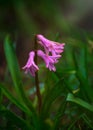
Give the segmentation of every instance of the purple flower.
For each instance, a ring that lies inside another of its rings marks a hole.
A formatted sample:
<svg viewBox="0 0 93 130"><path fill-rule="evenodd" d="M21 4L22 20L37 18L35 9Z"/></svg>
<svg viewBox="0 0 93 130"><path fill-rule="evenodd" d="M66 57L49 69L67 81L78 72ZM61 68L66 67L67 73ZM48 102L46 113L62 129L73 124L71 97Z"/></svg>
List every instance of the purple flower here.
<svg viewBox="0 0 93 130"><path fill-rule="evenodd" d="M58 55L63 52L64 48L65 43L64 45L64 43L60 44L61 43L56 42L46 39L43 35L39 34L37 36L37 40L40 45L44 47L46 54L49 54L50 51L53 56Z"/></svg>
<svg viewBox="0 0 93 130"><path fill-rule="evenodd" d="M38 34L36 38L37 38L37 43L38 43L42 46L43 46L45 50L45 54L42 50L35 50L37 51L37 55L41 57L44 61L46 65L46 68L49 68L50 71L56 71L56 69L54 65L56 64L61 56L60 54L64 51L64 46L65 44L63 43L61 44L57 42L46 39L43 35L39 34ZM35 76L35 72L39 70L38 66L36 65L34 61L35 53L34 51L33 51L29 53L29 57L27 62L25 66L22 68L25 69L25 73L29 73L33 76Z"/></svg>
<svg viewBox="0 0 93 130"><path fill-rule="evenodd" d="M35 76L35 72L39 70L38 66L36 65L34 61L35 53L36 52L32 51L29 53L29 57L28 60L26 64L22 69L25 69L25 73L29 73L33 76Z"/></svg>
<svg viewBox="0 0 93 130"><path fill-rule="evenodd" d="M43 51L39 50L37 51L37 55L41 57L44 61L46 65L46 68L49 68L50 71L53 71L51 70L56 71L56 69L54 65L54 64L58 62L58 59L62 56L58 55L54 56L50 56L44 53Z"/></svg>

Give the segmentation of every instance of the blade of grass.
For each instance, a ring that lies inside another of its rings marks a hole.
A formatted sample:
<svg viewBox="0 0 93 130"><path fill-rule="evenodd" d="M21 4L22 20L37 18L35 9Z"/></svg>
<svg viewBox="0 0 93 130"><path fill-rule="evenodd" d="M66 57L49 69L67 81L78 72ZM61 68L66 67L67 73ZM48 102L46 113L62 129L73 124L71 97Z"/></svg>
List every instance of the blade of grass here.
<svg viewBox="0 0 93 130"><path fill-rule="evenodd" d="M87 96L83 96L86 98L84 99L88 99L89 102L93 102L93 90L91 86L89 85L88 78L88 74L87 70L88 72L87 61L87 50L85 46L84 49L83 48L80 54L82 55L78 56L74 54L73 56L75 64L76 70L76 75L79 81L80 81L81 87L80 86L81 92L84 93L82 94Z"/></svg>
<svg viewBox="0 0 93 130"><path fill-rule="evenodd" d="M24 105L26 104L21 104L20 101L15 98L14 97L6 88L4 85L0 84L0 88L5 96L13 103L24 112L28 114L28 115L32 115L30 110Z"/></svg>
<svg viewBox="0 0 93 130"><path fill-rule="evenodd" d="M62 116L64 113L66 107L67 101L66 103L66 99L67 98L63 99L63 101L60 106L56 115L55 114L54 126L53 130L58 130L59 125L62 118Z"/></svg>
<svg viewBox="0 0 93 130"><path fill-rule="evenodd" d="M36 112L31 102L27 97L24 91L23 87L23 83L22 83L20 71L16 55L15 56L15 51L13 47L13 42L11 40L9 35L7 35L5 39L4 47L5 53L6 58L8 65L12 78L15 88L16 92L18 96L18 98L22 104L26 103L25 104L29 111L30 108L30 110L32 114L33 115L31 115L35 126L37 130L39 130L40 124L37 113Z"/></svg>
<svg viewBox="0 0 93 130"><path fill-rule="evenodd" d="M27 97L25 93L23 88L23 84L22 81L19 67L16 55L15 56L15 51L13 47L13 42L11 40L9 35L7 35L5 39L4 47L5 53L6 58L8 65L12 78L15 88L16 92L18 96L18 98L19 100L27 105L27 107L31 109L31 112L32 110L34 115L35 113L35 111L32 104L28 98Z"/></svg>
<svg viewBox="0 0 93 130"><path fill-rule="evenodd" d="M68 130L71 130L76 122L83 116L81 115L80 115L75 119L74 119L68 128Z"/></svg>
<svg viewBox="0 0 93 130"><path fill-rule="evenodd" d="M73 94L69 93L68 92L67 99L65 100L73 102L79 105L92 112L93 112L93 106L88 103L85 101L79 98L74 96Z"/></svg>
<svg viewBox="0 0 93 130"><path fill-rule="evenodd" d="M5 52L5 54L8 65L10 71L13 81L15 87L19 100L23 101L22 97L24 97L24 95L22 83L20 73L19 66L17 60L17 58L14 52L16 51L14 50L12 40L11 42L10 37L8 34L5 38L4 48Z"/></svg>
<svg viewBox="0 0 93 130"><path fill-rule="evenodd" d="M90 121L86 114L83 114L82 117L86 124L92 129L93 129L92 121L91 123Z"/></svg>
<svg viewBox="0 0 93 130"><path fill-rule="evenodd" d="M30 109L24 104L22 104L15 98L13 96L6 88L4 85L0 84L0 88L1 88L4 95L13 103L21 110L27 114L27 115L31 117L32 122L36 128L36 130L39 130L40 124L39 120L36 114L37 113L32 113L32 111L30 111Z"/></svg>
<svg viewBox="0 0 93 130"><path fill-rule="evenodd" d="M45 98L44 99L42 108L41 112L41 116L44 116L45 119L46 115L47 117L49 113L49 109L50 109L52 104L57 98L61 96L64 89L64 86L62 86L63 84L62 85L63 81L63 78L59 80L48 92Z"/></svg>
<svg viewBox="0 0 93 130"><path fill-rule="evenodd" d="M68 128L68 130L71 130L76 122L80 119L82 118L89 127L89 128L93 129L93 127L90 123L89 120L87 120L85 116L87 115L84 114L79 115L76 119L74 119Z"/></svg>
<svg viewBox="0 0 93 130"><path fill-rule="evenodd" d="M13 124L18 126L22 128L23 129L31 130L33 127L30 125L24 120L9 110L8 110L7 110L4 106L0 107L0 116L2 116L6 118L8 118L6 119L11 121L11 125L13 125Z"/></svg>

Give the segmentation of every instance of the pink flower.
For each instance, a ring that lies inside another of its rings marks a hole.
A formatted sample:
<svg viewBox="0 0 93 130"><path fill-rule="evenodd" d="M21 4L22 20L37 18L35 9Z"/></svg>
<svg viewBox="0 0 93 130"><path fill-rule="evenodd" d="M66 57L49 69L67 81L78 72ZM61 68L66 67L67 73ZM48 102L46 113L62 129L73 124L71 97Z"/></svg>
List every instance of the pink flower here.
<svg viewBox="0 0 93 130"><path fill-rule="evenodd" d="M39 34L38 34L36 38L37 38L37 42L42 46L43 46L45 50L45 54L43 51L39 50L37 50L37 55L41 57L44 61L46 65L46 68L49 68L50 71L56 71L56 69L54 65L56 64L61 56L60 54L64 51L64 46L65 44L63 43L61 44L57 42L46 39L43 35ZM35 76L35 72L39 70L38 66L36 65L34 61L35 53L34 51L33 51L29 53L29 57L27 62L25 66L22 68L25 69L25 73L29 73L33 76Z"/></svg>
<svg viewBox="0 0 93 130"><path fill-rule="evenodd" d="M39 70L38 66L36 65L34 61L35 53L36 52L32 51L29 53L29 57L28 60L26 64L22 69L25 69L25 73L29 73L33 76L35 76L35 72Z"/></svg>
<svg viewBox="0 0 93 130"><path fill-rule="evenodd" d="M43 51L39 50L37 51L37 55L41 57L44 61L46 65L46 68L49 68L50 71L53 71L51 70L56 71L56 69L54 65L54 64L58 62L58 60L60 57L60 55L52 56L50 56L44 53Z"/></svg>
<svg viewBox="0 0 93 130"><path fill-rule="evenodd" d="M50 51L53 56L58 55L63 52L64 48L65 43L64 45L64 43L60 44L61 43L56 42L46 39L43 35L39 34L37 36L37 40L40 45L44 47L46 54L49 54Z"/></svg>

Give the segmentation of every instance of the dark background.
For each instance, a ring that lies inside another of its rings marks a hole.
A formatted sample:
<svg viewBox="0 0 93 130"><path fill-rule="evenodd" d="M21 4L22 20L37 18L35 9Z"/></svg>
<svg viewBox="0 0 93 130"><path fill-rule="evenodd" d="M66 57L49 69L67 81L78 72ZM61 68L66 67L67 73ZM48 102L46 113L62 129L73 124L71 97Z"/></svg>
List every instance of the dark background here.
<svg viewBox="0 0 93 130"><path fill-rule="evenodd" d="M52 39L53 41L58 33L59 37L59 41L64 42L65 42L67 37L69 37L73 36L75 32L79 32L78 34L82 36L82 30L91 34L93 33L93 1L91 0L42 0L0 0L0 80L3 80L4 78L6 64L3 47L4 39L6 35L6 34L10 34L14 40L16 48L16 52L20 66L21 67L25 65L28 55L29 51L33 49L33 45L34 43L33 39L35 34L42 34L48 38ZM67 43L65 44L70 44L68 43Z"/></svg>

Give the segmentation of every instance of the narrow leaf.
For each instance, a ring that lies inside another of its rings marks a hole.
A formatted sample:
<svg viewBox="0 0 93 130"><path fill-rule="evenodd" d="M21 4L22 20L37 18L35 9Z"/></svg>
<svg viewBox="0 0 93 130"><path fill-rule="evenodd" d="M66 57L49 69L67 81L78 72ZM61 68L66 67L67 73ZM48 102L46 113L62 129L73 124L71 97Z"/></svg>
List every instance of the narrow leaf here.
<svg viewBox="0 0 93 130"><path fill-rule="evenodd" d="M26 130L31 130L32 127L28 125L28 123L24 120L9 110L7 110L3 105L0 109L0 116L2 116L6 118L7 118L7 120L11 121L12 125L11 123L12 126L13 124L16 125L21 128L25 130L28 129Z"/></svg>
<svg viewBox="0 0 93 130"><path fill-rule="evenodd" d="M32 104L28 98L27 98L23 88L23 84L22 81L19 67L17 59L13 45L13 43L10 38L10 36L6 36L5 41L4 47L5 53L6 58L10 72L12 77L16 92L18 96L18 98L19 100L27 105L27 107L31 109L31 112L32 110L34 115L35 113L35 112Z"/></svg>
<svg viewBox="0 0 93 130"><path fill-rule="evenodd" d="M6 58L10 72L12 77L15 88L19 98L20 99L22 100L22 96L20 95L23 95L23 89L20 73L19 66L17 61L17 57L16 57L14 48L13 47L13 43L10 39L10 36L6 36L5 41L4 47L5 53Z"/></svg>
<svg viewBox="0 0 93 130"><path fill-rule="evenodd" d="M93 112L93 106L83 100L79 98L74 96L74 95L70 93L67 95L67 99L65 100L73 102L87 109L88 109L88 110Z"/></svg>
<svg viewBox="0 0 93 130"><path fill-rule="evenodd" d="M31 115L31 113L29 109L24 105L22 104L15 98L13 96L6 88L4 85L0 84L0 88L5 96L13 103L19 108L26 113L30 115Z"/></svg>
<svg viewBox="0 0 93 130"><path fill-rule="evenodd" d="M64 89L64 87L62 83L63 82L63 78L59 80L48 92L45 98L44 99L42 109L41 115L42 114L41 116L46 116L44 117L48 116L49 110L50 109L52 104L57 98L61 96ZM47 112L48 112L48 113L47 114Z"/></svg>

